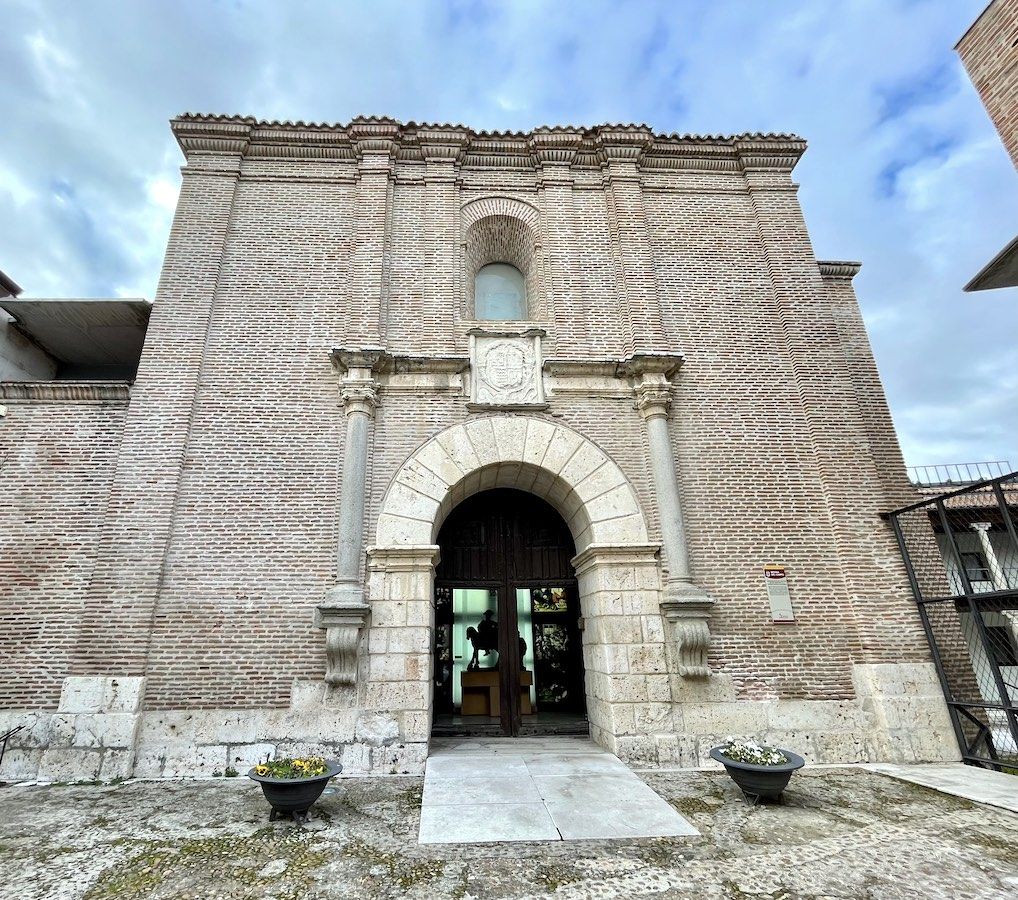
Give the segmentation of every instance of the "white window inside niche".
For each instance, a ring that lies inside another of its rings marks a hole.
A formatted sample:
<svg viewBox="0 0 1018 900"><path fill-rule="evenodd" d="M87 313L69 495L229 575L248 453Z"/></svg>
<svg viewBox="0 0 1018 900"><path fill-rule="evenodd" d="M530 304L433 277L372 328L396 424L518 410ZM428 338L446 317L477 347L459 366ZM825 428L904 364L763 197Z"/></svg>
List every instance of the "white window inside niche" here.
<svg viewBox="0 0 1018 900"><path fill-rule="evenodd" d="M528 315L526 288L524 277L516 267L505 263L491 263L480 268L475 278L475 317L480 320L525 320Z"/></svg>

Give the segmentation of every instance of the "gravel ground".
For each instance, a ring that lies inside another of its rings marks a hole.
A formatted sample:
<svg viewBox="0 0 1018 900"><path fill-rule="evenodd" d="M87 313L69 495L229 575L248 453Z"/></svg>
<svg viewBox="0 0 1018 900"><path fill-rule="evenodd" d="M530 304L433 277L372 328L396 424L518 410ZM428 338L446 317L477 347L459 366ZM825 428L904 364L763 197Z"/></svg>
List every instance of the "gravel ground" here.
<svg viewBox="0 0 1018 900"><path fill-rule="evenodd" d="M41 898L201 898L433 898L610 897L783 898L1015 898L1018 894L1018 816L858 769L805 771L794 778L781 805L749 807L723 772L639 773L701 831L703 837L573 842L419 846L416 842L422 784L421 778L355 778L334 780L334 790L318 803L311 829L301 831L288 822L270 823L259 788L245 779L127 782L117 785L14 786L0 789L0 897L21 900Z"/></svg>

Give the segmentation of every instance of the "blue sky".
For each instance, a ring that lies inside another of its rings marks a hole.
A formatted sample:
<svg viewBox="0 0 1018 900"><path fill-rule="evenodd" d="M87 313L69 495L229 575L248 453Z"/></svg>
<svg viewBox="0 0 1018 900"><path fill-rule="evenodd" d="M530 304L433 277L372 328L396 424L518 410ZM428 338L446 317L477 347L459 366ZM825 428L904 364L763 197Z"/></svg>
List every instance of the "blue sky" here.
<svg viewBox="0 0 1018 900"><path fill-rule="evenodd" d="M1008 459L1018 465L1018 290L963 295L960 287L1018 231L1018 178L952 48L983 7L983 0L741 0L646 2L338 2L0 0L0 49L4 63L0 94L0 266L32 296L153 296L179 182L180 157L166 121L181 111L235 112L270 118L339 121L367 112L411 120L462 122L477 128L524 128L551 123L646 122L658 130L704 133L795 131L811 145L795 173L818 258L862 260L864 266L855 283L906 458L912 464Z"/></svg>

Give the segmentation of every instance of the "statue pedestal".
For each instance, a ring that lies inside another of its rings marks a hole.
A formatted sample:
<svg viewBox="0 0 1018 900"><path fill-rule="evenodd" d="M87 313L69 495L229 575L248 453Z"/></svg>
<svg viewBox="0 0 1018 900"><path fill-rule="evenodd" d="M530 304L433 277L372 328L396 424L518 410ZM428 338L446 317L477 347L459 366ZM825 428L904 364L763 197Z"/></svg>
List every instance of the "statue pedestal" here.
<svg viewBox="0 0 1018 900"><path fill-rule="evenodd" d="M499 697L500 669L480 669L461 672L461 715L471 715L500 717L500 701ZM533 683L533 674L528 670L522 670L519 674L520 705L522 715L533 715L533 710L530 699L530 688Z"/></svg>

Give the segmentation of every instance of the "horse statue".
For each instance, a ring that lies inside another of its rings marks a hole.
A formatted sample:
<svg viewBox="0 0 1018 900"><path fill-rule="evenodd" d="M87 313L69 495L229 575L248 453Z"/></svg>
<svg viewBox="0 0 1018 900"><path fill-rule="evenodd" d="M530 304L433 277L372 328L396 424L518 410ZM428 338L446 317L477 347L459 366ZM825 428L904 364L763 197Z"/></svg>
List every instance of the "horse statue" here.
<svg viewBox="0 0 1018 900"><path fill-rule="evenodd" d="M466 636L473 648L472 657L467 667L467 671L480 669L479 654L482 650L487 658L493 651L497 651L498 637L497 623L494 619L494 614L492 610L487 610L476 628L472 626L466 629Z"/></svg>
<svg viewBox="0 0 1018 900"><path fill-rule="evenodd" d="M487 610L476 628L471 626L466 629L466 637L470 642L473 648L472 657L467 666L467 671L480 669L479 654L482 650L486 657L497 651L498 641L498 628L492 610ZM519 641L521 669L524 668L523 661L527 651L527 643L520 635Z"/></svg>

